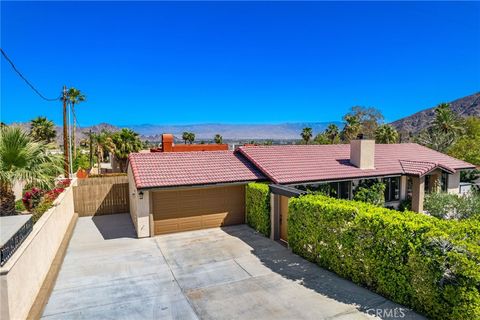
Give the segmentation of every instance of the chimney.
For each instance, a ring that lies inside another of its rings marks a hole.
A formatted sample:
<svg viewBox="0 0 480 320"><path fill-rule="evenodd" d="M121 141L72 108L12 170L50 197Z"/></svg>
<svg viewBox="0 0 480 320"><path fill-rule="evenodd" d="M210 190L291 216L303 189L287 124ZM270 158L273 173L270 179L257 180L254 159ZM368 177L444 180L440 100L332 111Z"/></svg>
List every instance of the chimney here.
<svg viewBox="0 0 480 320"><path fill-rule="evenodd" d="M361 169L374 169L375 163L374 164L375 148L375 140L367 140L363 139L363 135L359 135L356 140L351 140L350 145L350 163L355 166Z"/></svg>
<svg viewBox="0 0 480 320"><path fill-rule="evenodd" d="M165 152L173 152L173 135L171 134L162 134L162 151Z"/></svg>

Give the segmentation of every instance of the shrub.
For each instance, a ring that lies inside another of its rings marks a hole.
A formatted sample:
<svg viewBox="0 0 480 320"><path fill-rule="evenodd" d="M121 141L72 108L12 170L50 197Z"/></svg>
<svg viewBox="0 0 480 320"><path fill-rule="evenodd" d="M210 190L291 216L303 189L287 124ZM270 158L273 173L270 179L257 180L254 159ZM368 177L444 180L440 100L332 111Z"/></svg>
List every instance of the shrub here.
<svg viewBox="0 0 480 320"><path fill-rule="evenodd" d="M39 204L38 205L33 211L32 219L33 223L36 223L44 213L50 209L53 205L53 200L52 200L48 197L43 197Z"/></svg>
<svg viewBox="0 0 480 320"><path fill-rule="evenodd" d="M71 179L67 179L69 178L65 179L62 179L57 182L56 187L58 188L62 188L64 189L69 187L71 183Z"/></svg>
<svg viewBox="0 0 480 320"><path fill-rule="evenodd" d="M435 217L445 219L465 219L480 216L480 193L472 192L471 193L463 196L445 193L431 193L425 196L424 209L429 214Z"/></svg>
<svg viewBox="0 0 480 320"><path fill-rule="evenodd" d="M249 183L246 187L246 207L247 223L253 228L267 237L271 236L270 235L270 229L271 225L270 216L270 195L269 188L267 184L259 183Z"/></svg>
<svg viewBox="0 0 480 320"><path fill-rule="evenodd" d="M44 192L41 189L33 187L31 190L25 192L22 201L24 205L24 206L28 211L32 211L39 203L42 197Z"/></svg>
<svg viewBox="0 0 480 320"><path fill-rule="evenodd" d="M15 210L19 212L22 212L28 210L25 207L24 202L23 204L23 199L18 199L20 200L15 201Z"/></svg>
<svg viewBox="0 0 480 320"><path fill-rule="evenodd" d="M377 206L383 206L385 202L385 188L386 188L385 184L380 182L376 182L371 185L367 186L361 185L355 190L354 196L354 200L373 204Z"/></svg>
<svg viewBox="0 0 480 320"><path fill-rule="evenodd" d="M335 199L319 195L307 195L299 198L292 198L289 205L288 232L289 245L294 252L315 263L397 302L413 308L433 319L480 319L480 227L478 222L469 220L462 221L442 220L408 211L400 212L383 208L360 202Z"/></svg>

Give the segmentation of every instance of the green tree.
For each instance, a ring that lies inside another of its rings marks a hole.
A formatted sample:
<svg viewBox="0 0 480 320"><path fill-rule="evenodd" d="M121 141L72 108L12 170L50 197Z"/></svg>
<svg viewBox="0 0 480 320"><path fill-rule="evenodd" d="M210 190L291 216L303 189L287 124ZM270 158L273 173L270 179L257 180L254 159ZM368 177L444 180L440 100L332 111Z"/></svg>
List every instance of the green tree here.
<svg viewBox="0 0 480 320"><path fill-rule="evenodd" d="M313 129L309 127L304 127L301 133L301 136L305 144L308 144L310 141L313 135L312 130Z"/></svg>
<svg viewBox="0 0 480 320"><path fill-rule="evenodd" d="M102 132L96 133L92 133L92 140L97 159L98 171L99 175L101 172L100 163L104 161L105 153L113 153L115 146L112 139L112 133L105 130L100 131Z"/></svg>
<svg viewBox="0 0 480 320"><path fill-rule="evenodd" d="M358 186L354 192L353 200L365 202L370 203L377 206L383 206L385 202L385 195L384 195L386 187L384 183L380 182L376 182L368 180Z"/></svg>
<svg viewBox="0 0 480 320"><path fill-rule="evenodd" d="M75 114L75 105L76 105L82 102L86 101L86 96L79 90L73 87L67 91L67 96L69 101L71 105L73 114ZM76 157L76 144L77 146L76 139L76 122L74 118L73 124L72 137L72 141L73 147L72 145L73 153L72 153L74 160Z"/></svg>
<svg viewBox="0 0 480 320"><path fill-rule="evenodd" d="M313 140L314 143L316 144L325 145L332 144L332 141L331 141L329 136L325 133L319 133L321 134L317 134Z"/></svg>
<svg viewBox="0 0 480 320"><path fill-rule="evenodd" d="M33 141L23 130L17 127L5 127L0 130L0 215L10 215L15 213L15 197L12 189L15 182L21 181L29 185L34 185L41 188L51 188L54 184L54 177L58 175L62 172L62 159L58 156L50 154L45 143Z"/></svg>
<svg viewBox="0 0 480 320"><path fill-rule="evenodd" d="M31 120L30 129L30 134L33 139L38 142L43 141L47 143L51 143L56 136L56 132L55 127L53 122L45 117L38 116L40 117L35 118Z"/></svg>
<svg viewBox="0 0 480 320"><path fill-rule="evenodd" d="M216 134L214 137L214 139L215 143L220 144L224 143L223 142L223 138L220 134Z"/></svg>
<svg viewBox="0 0 480 320"><path fill-rule="evenodd" d="M339 136L339 129L337 125L333 124L329 124L324 133L330 140L331 144L332 144L336 143Z"/></svg>
<svg viewBox="0 0 480 320"><path fill-rule="evenodd" d="M342 139L344 142L348 142L357 138L357 137L361 132L362 126L358 117L354 115L348 115L348 114L343 117L343 119L346 123L341 133Z"/></svg>
<svg viewBox="0 0 480 320"><path fill-rule="evenodd" d="M347 119L350 119L350 124L355 124L351 122L355 117L359 124L359 129L356 124L350 129L356 129L358 130L354 136L349 135L349 140L355 139L360 132L367 138L372 139L375 137L375 131L378 126L383 122L384 118L381 112L378 109L371 107L355 106L351 108L350 112L345 115L343 119L344 119L348 126L349 122Z"/></svg>
<svg viewBox="0 0 480 320"><path fill-rule="evenodd" d="M399 138L399 135L397 131L393 126L387 124L383 124L379 126L378 126L376 130L375 131L375 139L377 143L390 144L397 143Z"/></svg>
<svg viewBox="0 0 480 320"><path fill-rule="evenodd" d="M142 148L142 143L139 138L139 134L130 129L124 128L121 131L115 132L112 136L112 141L114 145L113 153L115 157L119 162L120 168L122 172L126 172L126 165L129 154L133 152L139 152Z"/></svg>
<svg viewBox="0 0 480 320"><path fill-rule="evenodd" d="M435 112L435 118L433 122L433 127L438 131L447 134L449 133L455 135L461 134L463 130L462 127L462 122L450 107L450 105L446 103L441 103L436 107Z"/></svg>
<svg viewBox="0 0 480 320"><path fill-rule="evenodd" d="M182 140L184 140L184 144L187 144L188 140L189 142L190 137L190 133L185 131L186 132L183 132L182 136Z"/></svg>
<svg viewBox="0 0 480 320"><path fill-rule="evenodd" d="M188 141L191 145L195 140L195 134L191 132L189 133L188 134Z"/></svg>
<svg viewBox="0 0 480 320"><path fill-rule="evenodd" d="M447 153L452 156L459 159L463 160L476 165L480 167L480 117L470 117L465 120L464 127L464 134L449 147Z"/></svg>

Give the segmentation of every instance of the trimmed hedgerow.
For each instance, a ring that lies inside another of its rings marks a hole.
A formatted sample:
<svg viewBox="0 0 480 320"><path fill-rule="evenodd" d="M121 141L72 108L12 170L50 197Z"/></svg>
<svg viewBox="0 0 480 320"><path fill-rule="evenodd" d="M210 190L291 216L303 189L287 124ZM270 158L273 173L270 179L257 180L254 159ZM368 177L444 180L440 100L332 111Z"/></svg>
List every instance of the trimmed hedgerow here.
<svg viewBox="0 0 480 320"><path fill-rule="evenodd" d="M270 194L268 185L263 183L249 183L246 187L246 206L247 224L267 237L271 236L270 235L270 228L271 224L270 217Z"/></svg>
<svg viewBox="0 0 480 320"><path fill-rule="evenodd" d="M400 212L354 201L340 200L318 195L307 195L299 198L291 198L289 206L288 229L289 245L295 253L315 263L397 302L405 305L433 319L480 319L480 225L472 221L446 221L408 211Z"/></svg>

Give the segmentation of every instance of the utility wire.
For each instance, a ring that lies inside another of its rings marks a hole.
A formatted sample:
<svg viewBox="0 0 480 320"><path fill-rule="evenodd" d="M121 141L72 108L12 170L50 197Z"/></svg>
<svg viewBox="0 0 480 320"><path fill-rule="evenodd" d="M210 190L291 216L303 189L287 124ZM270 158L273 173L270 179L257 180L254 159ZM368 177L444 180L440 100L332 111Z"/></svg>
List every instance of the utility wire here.
<svg viewBox="0 0 480 320"><path fill-rule="evenodd" d="M26 78L16 67L14 63L11 61L2 48L0 48L1 53L4 57L9 63L13 69L26 83L33 91L43 99L47 101L56 101L60 100L61 97L55 98L56 99L51 99L47 98L38 91Z"/></svg>

